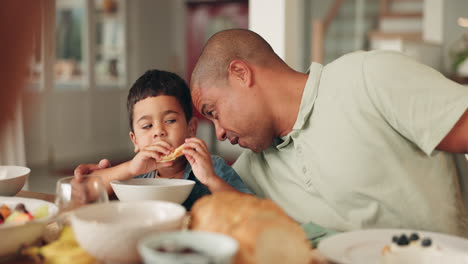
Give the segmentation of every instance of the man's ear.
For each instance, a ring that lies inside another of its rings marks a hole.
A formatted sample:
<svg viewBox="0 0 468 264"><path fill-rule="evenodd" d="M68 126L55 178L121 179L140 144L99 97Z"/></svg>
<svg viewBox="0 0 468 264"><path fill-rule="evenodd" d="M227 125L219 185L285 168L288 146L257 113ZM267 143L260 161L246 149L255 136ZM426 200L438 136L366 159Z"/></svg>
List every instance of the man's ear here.
<svg viewBox="0 0 468 264"><path fill-rule="evenodd" d="M134 146L134 151L135 153L139 152L139 148L136 140L135 134L131 131L130 130L129 135L131 140Z"/></svg>
<svg viewBox="0 0 468 264"><path fill-rule="evenodd" d="M189 137L195 137L197 132L198 124L198 118L196 117L192 117L188 124L188 133Z"/></svg>
<svg viewBox="0 0 468 264"><path fill-rule="evenodd" d="M253 74L251 67L244 61L240 60L234 60L229 64L228 71L228 75L231 82L240 82L241 85L245 87L250 87L252 84L253 78L252 74Z"/></svg>

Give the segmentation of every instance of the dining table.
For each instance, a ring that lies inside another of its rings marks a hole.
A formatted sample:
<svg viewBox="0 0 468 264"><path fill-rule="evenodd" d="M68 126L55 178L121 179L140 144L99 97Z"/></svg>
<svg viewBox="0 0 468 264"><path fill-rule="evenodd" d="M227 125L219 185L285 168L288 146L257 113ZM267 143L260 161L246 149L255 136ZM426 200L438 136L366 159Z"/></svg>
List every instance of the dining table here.
<svg viewBox="0 0 468 264"><path fill-rule="evenodd" d="M55 197L55 195L53 194L37 192L30 191L24 190L22 190L16 194L17 197L30 198L38 199L43 200L54 203Z"/></svg>
<svg viewBox="0 0 468 264"><path fill-rule="evenodd" d="M55 195L47 193L35 192L26 190L22 190L16 194L16 197L31 198L43 200L54 203L55 199ZM4 261L0 259L0 264L4 263L13 264L37 264L33 260L27 257L21 256L16 256L18 257L8 259ZM313 257L313 262L309 264L335 264L327 260L317 249L310 250Z"/></svg>

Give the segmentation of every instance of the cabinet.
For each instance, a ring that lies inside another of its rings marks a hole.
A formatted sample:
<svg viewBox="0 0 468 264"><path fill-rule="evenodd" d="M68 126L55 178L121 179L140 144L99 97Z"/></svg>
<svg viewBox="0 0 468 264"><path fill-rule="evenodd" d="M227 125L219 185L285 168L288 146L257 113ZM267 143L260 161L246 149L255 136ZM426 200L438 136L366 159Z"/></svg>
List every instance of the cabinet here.
<svg viewBox="0 0 468 264"><path fill-rule="evenodd" d="M45 0L41 12L44 13L43 30L35 40L35 55L31 60L29 88L23 98L25 126L26 156L28 164L51 164L58 166L88 162L95 162L98 157L114 158L118 155L128 155L131 151L128 136L128 121L125 102L129 85L128 70L127 6L130 1L124 0Z"/></svg>
<svg viewBox="0 0 468 264"><path fill-rule="evenodd" d="M99 87L103 87L122 86L126 84L127 76L126 40L125 36L126 30L126 9L125 2L121 0L103 0L95 2L94 14L95 14L96 43L95 50L95 62L96 84Z"/></svg>
<svg viewBox="0 0 468 264"><path fill-rule="evenodd" d="M77 88L94 89L92 88L118 88L126 85L127 54L126 49L126 0L56 0L55 17L55 50L54 77L56 89Z"/></svg>

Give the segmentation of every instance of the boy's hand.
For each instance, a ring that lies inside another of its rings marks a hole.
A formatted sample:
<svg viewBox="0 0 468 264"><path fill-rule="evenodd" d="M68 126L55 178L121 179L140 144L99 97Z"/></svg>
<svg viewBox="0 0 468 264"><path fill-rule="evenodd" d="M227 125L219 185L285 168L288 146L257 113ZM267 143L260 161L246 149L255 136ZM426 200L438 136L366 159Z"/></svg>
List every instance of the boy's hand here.
<svg viewBox="0 0 468 264"><path fill-rule="evenodd" d="M210 153L209 152L206 143L202 140L198 138L189 138L185 140L183 152L184 153L192 168L194 175L199 179L202 184L209 186L209 181L213 179L213 177L217 177L214 171Z"/></svg>
<svg viewBox="0 0 468 264"><path fill-rule="evenodd" d="M172 166L173 162L158 163L162 156L166 155L171 152L172 148L167 142L162 141L158 141L152 145L146 147L140 150L130 162L129 171L132 176L136 176L150 172L163 167L167 167Z"/></svg>

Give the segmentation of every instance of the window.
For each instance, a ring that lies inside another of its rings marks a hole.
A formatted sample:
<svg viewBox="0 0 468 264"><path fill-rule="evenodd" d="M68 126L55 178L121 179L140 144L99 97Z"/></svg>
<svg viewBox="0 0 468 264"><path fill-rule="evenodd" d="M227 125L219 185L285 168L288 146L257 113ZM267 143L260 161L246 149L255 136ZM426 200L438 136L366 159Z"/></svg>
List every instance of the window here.
<svg viewBox="0 0 468 264"><path fill-rule="evenodd" d="M103 0L99 1L95 1L96 33L95 65L96 81L97 88L108 88L125 85L126 76L125 75L126 71L125 44L125 20L124 5L123 1L107 0Z"/></svg>
<svg viewBox="0 0 468 264"><path fill-rule="evenodd" d="M56 2L55 21L55 50L54 77L56 89L70 89L82 87L86 81L85 76L87 71L84 59L84 55L83 48L86 47L86 43L83 43L86 39L84 27L86 5L84 0L59 0Z"/></svg>
<svg viewBox="0 0 468 264"><path fill-rule="evenodd" d="M126 30L126 0L49 0L44 7L45 17L44 24L52 26L44 26L49 30L44 30L43 34L37 34L35 45L35 56L31 59L29 90L41 91L44 86L52 86L52 90L61 91L69 90L118 89L127 86Z"/></svg>

